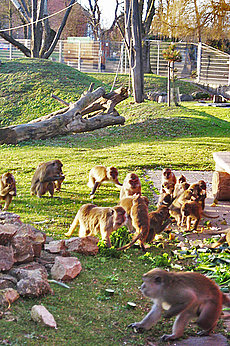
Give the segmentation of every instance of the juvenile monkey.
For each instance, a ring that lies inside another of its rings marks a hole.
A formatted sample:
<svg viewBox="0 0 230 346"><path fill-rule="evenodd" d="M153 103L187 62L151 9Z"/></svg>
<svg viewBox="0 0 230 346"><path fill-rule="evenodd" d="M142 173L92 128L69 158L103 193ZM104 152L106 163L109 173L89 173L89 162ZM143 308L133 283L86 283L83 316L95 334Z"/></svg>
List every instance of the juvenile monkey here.
<svg viewBox="0 0 230 346"><path fill-rule="evenodd" d="M123 226L126 220L126 215L125 211L121 206L109 207L99 207L93 204L85 204L81 206L76 215L73 222L70 227L68 232L64 234L69 237L73 234L79 222L80 227L79 232L79 237L84 237L92 235L96 235L96 234L101 232L102 240L106 240L107 246L111 248L110 234L115 230Z"/></svg>
<svg viewBox="0 0 230 346"><path fill-rule="evenodd" d="M164 187L165 183L168 183L173 184L174 187L176 183L176 179L175 175L170 168L164 168L162 172L161 185L161 189L160 193L162 191L163 185Z"/></svg>
<svg viewBox="0 0 230 346"><path fill-rule="evenodd" d="M120 200L124 198L125 197L131 196L135 194L141 194L141 183L139 177L134 173L128 173L125 178L122 186L120 192Z"/></svg>
<svg viewBox="0 0 230 346"><path fill-rule="evenodd" d="M164 341L174 340L182 336L185 328L191 319L197 318L196 323L203 331L200 335L208 335L214 330L222 311L222 305L230 307L230 299L226 294L222 293L216 283L200 273L190 272L168 272L164 270L156 268L143 275L143 283L141 286L141 291L143 295L153 300L153 305L150 312L144 317L142 321L130 324L129 327L137 329L144 329L148 330L160 320L163 311L165 311L164 316L166 318L177 316L172 329L172 334L168 335L163 335L161 339Z"/></svg>
<svg viewBox="0 0 230 346"><path fill-rule="evenodd" d="M2 174L0 178L0 201L6 202L3 208L3 211L6 211L8 208L12 200L13 196L16 196L16 184L14 176L10 173L9 172Z"/></svg>
<svg viewBox="0 0 230 346"><path fill-rule="evenodd" d="M123 207L126 212L127 216L127 218L126 225L129 231L133 232L133 229L131 215L131 210L133 203L133 199L134 199L136 195L132 195L124 198L120 201L119 205ZM147 197L143 196L142 196L144 201L145 201L147 207L148 207L149 201Z"/></svg>
<svg viewBox="0 0 230 346"><path fill-rule="evenodd" d="M178 196L187 189L188 189L190 185L191 184L187 183L186 178L184 175L181 175L177 180L177 181L175 185L173 195L173 199L178 198L176 197L180 197Z"/></svg>
<svg viewBox="0 0 230 346"><path fill-rule="evenodd" d="M151 243L153 240L156 234L159 234L164 231L165 228L171 223L169 211L168 207L166 205L162 205L158 207L156 211L153 211L149 213L150 224L149 233L146 240L147 243Z"/></svg>
<svg viewBox="0 0 230 346"><path fill-rule="evenodd" d="M182 214L181 213L181 208L184 203L190 201L191 199L195 200L196 197L190 189L186 190L173 201L169 208L170 214L172 216L176 219L178 227L179 226L181 225Z"/></svg>
<svg viewBox="0 0 230 346"><path fill-rule="evenodd" d="M90 170L89 175L89 180L87 186L92 189L91 193L90 194L91 198L94 198L94 195L96 191L96 189L100 187L102 183L109 182L113 182L118 188L122 185L118 180L118 172L117 168L113 167L108 167L97 165Z"/></svg>
<svg viewBox="0 0 230 346"><path fill-rule="evenodd" d="M50 196L53 197L55 186L60 190L61 186L61 184L65 178L63 174L62 169L63 163L59 160L55 160L47 162L46 162L39 164L33 176L31 184L31 194L33 195L37 195L39 198L47 192L49 192ZM55 182L57 182L57 185L55 185Z"/></svg>
<svg viewBox="0 0 230 346"><path fill-rule="evenodd" d="M122 250L126 249L130 247L138 240L140 240L142 250L144 251L146 250L144 244L146 241L149 231L150 222L148 212L148 207L146 203L145 197L141 196L137 194L133 199L130 216L131 216L132 224L138 234L130 243L122 247L117 249L118 250Z"/></svg>
<svg viewBox="0 0 230 346"><path fill-rule="evenodd" d="M202 206L199 202L195 201L189 201L187 202L186 202L182 205L181 210L182 217L181 224L183 225L185 218L187 221L187 230L188 232L191 228L191 220L195 218L195 222L192 230L197 230L198 225L200 221L202 213Z"/></svg>

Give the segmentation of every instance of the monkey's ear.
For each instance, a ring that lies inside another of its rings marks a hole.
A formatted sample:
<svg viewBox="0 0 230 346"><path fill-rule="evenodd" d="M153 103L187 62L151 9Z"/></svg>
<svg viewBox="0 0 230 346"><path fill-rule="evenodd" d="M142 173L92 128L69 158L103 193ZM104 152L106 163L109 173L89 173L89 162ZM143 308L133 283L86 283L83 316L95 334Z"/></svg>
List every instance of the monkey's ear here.
<svg viewBox="0 0 230 346"><path fill-rule="evenodd" d="M155 283L157 284L161 284L162 281L160 276L156 276L158 277L155 277Z"/></svg>

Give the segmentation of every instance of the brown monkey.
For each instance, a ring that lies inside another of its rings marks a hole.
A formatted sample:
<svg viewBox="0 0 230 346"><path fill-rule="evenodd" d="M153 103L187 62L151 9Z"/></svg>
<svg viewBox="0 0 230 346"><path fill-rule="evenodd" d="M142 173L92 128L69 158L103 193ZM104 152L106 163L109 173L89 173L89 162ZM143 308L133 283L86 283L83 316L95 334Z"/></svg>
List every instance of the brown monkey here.
<svg viewBox="0 0 230 346"><path fill-rule="evenodd" d="M147 243L151 243L153 240L156 234L159 234L164 231L165 228L171 223L169 211L168 207L166 205L162 205L158 207L156 211L153 211L149 213L150 224L149 233L146 240Z"/></svg>
<svg viewBox="0 0 230 346"><path fill-rule="evenodd" d="M157 207L160 207L162 205L168 206L169 207L171 205L172 201L172 196L169 194L165 192L164 193L164 189L161 194L159 196L158 200Z"/></svg>
<svg viewBox="0 0 230 346"><path fill-rule="evenodd" d="M133 229L131 215L131 210L133 203L133 199L134 199L136 195L132 195L134 196L129 196L124 198L120 201L119 205L123 207L126 212L127 216L127 218L126 225L129 231L133 232ZM147 207L149 203L149 202L148 198L144 196L142 196L144 201L145 201L146 205Z"/></svg>
<svg viewBox="0 0 230 346"><path fill-rule="evenodd" d="M4 201L5 203L3 210L7 210L12 200L13 196L16 196L16 184L14 176L10 173L9 172L2 174L0 178L0 201Z"/></svg>
<svg viewBox="0 0 230 346"><path fill-rule="evenodd" d="M161 185L161 189L160 193L162 190L162 189L166 182L169 183L173 184L174 186L176 183L176 179L175 175L170 168L164 168L162 172Z"/></svg>
<svg viewBox="0 0 230 346"><path fill-rule="evenodd" d="M188 189L190 185L191 184L187 183L186 178L184 175L181 175L177 180L177 181L175 185L173 195L173 199L178 198L176 197L180 197L178 196L187 189Z"/></svg>
<svg viewBox="0 0 230 346"><path fill-rule="evenodd" d="M91 193L90 194L91 198L94 198L94 195L96 191L96 189L100 187L102 183L108 182L112 182L117 186L119 187L123 185L118 181L118 172L117 168L113 167L108 167L97 165L90 170L89 175L89 180L87 186L92 189Z"/></svg>
<svg viewBox="0 0 230 346"><path fill-rule="evenodd" d="M148 212L148 207L146 203L145 197L141 196L138 193L133 199L130 216L131 215L132 224L138 234L130 243L122 247L117 249L118 250L123 250L128 248L134 244L137 240L140 240L142 250L145 251L145 247L144 244L146 241L149 232L149 228L150 224Z"/></svg>
<svg viewBox="0 0 230 346"><path fill-rule="evenodd" d="M62 169L63 163L59 160L54 160L52 161L46 162L39 164L36 170L32 179L31 186L31 194L33 195L37 195L39 198L47 192L49 192L51 197L53 197L55 185L56 180L58 182L57 186L60 191L61 185L61 184L65 178L63 174Z"/></svg>
<svg viewBox="0 0 230 346"><path fill-rule="evenodd" d="M172 329L172 334L162 336L162 341L174 340L182 336L185 328L191 319L197 318L196 323L203 331L200 335L208 335L214 330L222 311L222 305L230 306L230 299L226 294L222 293L216 283L200 273L190 272L168 272L164 270L156 268L144 274L143 279L143 283L141 286L141 291L144 296L152 299L154 303L149 313L144 317L142 321L133 323L128 326L136 330L140 329L144 329L148 330L160 320L163 310L165 310L164 317L169 318L177 316Z"/></svg>
<svg viewBox="0 0 230 346"><path fill-rule="evenodd" d="M170 214L172 216L176 219L178 227L179 226L181 225L182 214L181 216L181 207L184 203L193 199L194 201L196 197L190 189L187 189L173 201L169 208Z"/></svg>
<svg viewBox="0 0 230 346"><path fill-rule="evenodd" d="M91 235L95 235L101 232L102 240L106 240L107 246L111 248L110 234L115 230L123 226L126 220L126 215L125 211L121 206L109 207L99 207L93 204L85 204L80 207L77 213L67 233L64 234L67 236L71 236L79 223L80 227L79 232L79 237L85 237Z"/></svg>
<svg viewBox="0 0 230 346"><path fill-rule="evenodd" d="M205 207L205 200L207 195L206 192L206 184L204 180L200 180L199 182L198 180L198 183L201 189L199 198L197 199L200 201L202 208L203 211Z"/></svg>
<svg viewBox="0 0 230 346"><path fill-rule="evenodd" d="M125 178L122 186L120 192L120 200L125 197L131 196L135 194L141 194L141 183L139 177L134 173L128 173Z"/></svg>
<svg viewBox="0 0 230 346"><path fill-rule="evenodd" d="M191 220L195 218L195 222L192 230L197 230L198 225L200 221L202 213L202 206L199 202L195 201L187 201L189 202L185 202L181 207L181 211L182 217L181 224L183 225L185 218L187 219L187 231L189 231L191 227Z"/></svg>

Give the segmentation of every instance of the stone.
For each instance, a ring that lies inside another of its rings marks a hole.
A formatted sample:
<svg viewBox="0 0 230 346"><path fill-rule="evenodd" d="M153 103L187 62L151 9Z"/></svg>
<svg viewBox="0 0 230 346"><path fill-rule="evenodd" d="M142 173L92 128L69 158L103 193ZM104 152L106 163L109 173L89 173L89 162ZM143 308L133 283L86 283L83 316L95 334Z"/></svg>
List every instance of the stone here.
<svg viewBox="0 0 230 346"><path fill-rule="evenodd" d="M6 288L2 290L0 290L0 306L8 305L9 306L15 301L19 298L19 294L15 289L11 288Z"/></svg>
<svg viewBox="0 0 230 346"><path fill-rule="evenodd" d="M16 236L12 239L11 244L13 249L14 257L14 261L18 263L22 263L29 262L33 261L34 256L34 252L32 242L29 238Z"/></svg>
<svg viewBox="0 0 230 346"><path fill-rule="evenodd" d="M27 297L37 297L41 295L52 294L53 292L49 284L47 279L43 279L39 277L37 278L31 277L33 278L25 279L21 279L17 284L17 290L20 295Z"/></svg>
<svg viewBox="0 0 230 346"><path fill-rule="evenodd" d="M75 257L64 257L58 256L55 258L55 262L51 270L51 275L53 279L58 280L68 281L74 278L81 272L82 268L80 261Z"/></svg>
<svg viewBox="0 0 230 346"><path fill-rule="evenodd" d="M45 233L38 230L36 228L29 224L22 224L18 229L16 236L21 237L26 237L37 243L45 244L46 240L46 235Z"/></svg>
<svg viewBox="0 0 230 346"><path fill-rule="evenodd" d="M0 245L0 271L7 271L11 269L13 267L14 263L14 256L12 247L9 247Z"/></svg>
<svg viewBox="0 0 230 346"><path fill-rule="evenodd" d="M5 225L0 224L0 245L6 245L12 238L16 233L18 228L17 226L10 224L3 224Z"/></svg>
<svg viewBox="0 0 230 346"><path fill-rule="evenodd" d="M10 275L6 274L0 273L0 290L7 288L15 288L17 283L17 279L14 277Z"/></svg>
<svg viewBox="0 0 230 346"><path fill-rule="evenodd" d="M61 252L61 251L66 249L65 242L64 240L58 240L56 241L52 241L50 242L51 243L45 244L44 248L45 250L50 252L53 253L57 253Z"/></svg>
<svg viewBox="0 0 230 346"><path fill-rule="evenodd" d="M48 274L44 266L38 263L34 262L31 262L27 264L22 264L16 267L13 267L9 272L10 275L17 278L17 280L35 278L35 279L39 278L43 279L47 279L48 275Z"/></svg>
<svg viewBox="0 0 230 346"><path fill-rule="evenodd" d="M97 246L99 239L95 237L91 236L86 236L88 237L73 237L67 240L65 240L65 244L69 252L70 251L77 252L86 255L96 255L98 252L98 246Z"/></svg>
<svg viewBox="0 0 230 346"><path fill-rule="evenodd" d="M42 305L34 305L31 310L31 317L33 321L45 324L47 326L57 329L57 325L55 320L52 314Z"/></svg>
<svg viewBox="0 0 230 346"><path fill-rule="evenodd" d="M19 215L5 211L0 213L0 224L7 224L22 225L22 222Z"/></svg>

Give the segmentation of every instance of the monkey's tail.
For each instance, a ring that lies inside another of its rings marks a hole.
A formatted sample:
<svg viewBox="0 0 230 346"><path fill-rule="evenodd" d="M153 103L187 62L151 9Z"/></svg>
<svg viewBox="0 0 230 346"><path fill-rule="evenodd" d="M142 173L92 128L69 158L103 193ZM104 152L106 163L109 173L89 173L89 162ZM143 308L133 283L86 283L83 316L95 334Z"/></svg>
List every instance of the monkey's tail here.
<svg viewBox="0 0 230 346"><path fill-rule="evenodd" d="M64 234L66 235L64 236L70 237L73 233L76 228L79 221L78 214L79 213L77 213L70 227L68 232Z"/></svg>
<svg viewBox="0 0 230 346"><path fill-rule="evenodd" d="M139 233L130 243L125 245L125 246L115 249L118 250L124 250L130 247L139 239L140 239L141 235L141 233Z"/></svg>
<svg viewBox="0 0 230 346"><path fill-rule="evenodd" d="M230 307L230 296L224 293L222 293L223 299L223 305L227 307Z"/></svg>
<svg viewBox="0 0 230 346"><path fill-rule="evenodd" d="M203 211L202 210L202 215L206 217L215 219L219 217L219 215L212 216L212 215L207 214Z"/></svg>

